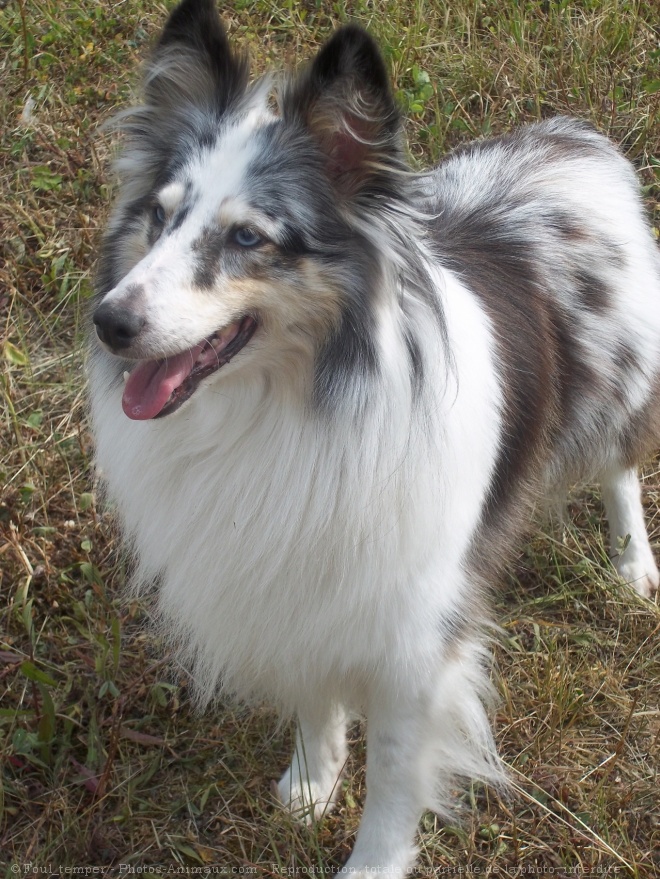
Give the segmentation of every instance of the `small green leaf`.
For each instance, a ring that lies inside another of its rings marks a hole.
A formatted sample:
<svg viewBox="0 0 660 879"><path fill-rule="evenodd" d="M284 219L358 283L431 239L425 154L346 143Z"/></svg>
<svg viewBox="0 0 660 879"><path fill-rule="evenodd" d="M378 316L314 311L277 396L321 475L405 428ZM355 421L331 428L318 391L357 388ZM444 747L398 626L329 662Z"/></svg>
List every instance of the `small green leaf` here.
<svg viewBox="0 0 660 879"><path fill-rule="evenodd" d="M79 496L78 507L80 511L85 511L93 507L94 503L94 497L93 493L89 492L84 492Z"/></svg>
<svg viewBox="0 0 660 879"><path fill-rule="evenodd" d="M158 706L163 707L167 707L167 698L164 691L163 687L159 684L155 684L151 689L151 696L154 701Z"/></svg>
<svg viewBox="0 0 660 879"><path fill-rule="evenodd" d="M49 686L56 687L57 683L54 679L44 672L39 669L30 661L26 660L19 666L20 670L29 680Z"/></svg>
<svg viewBox="0 0 660 879"><path fill-rule="evenodd" d="M536 789L530 791L531 796L542 805L547 806L549 801L549 797L547 793L541 789Z"/></svg>
<svg viewBox="0 0 660 879"><path fill-rule="evenodd" d="M653 80L646 80L642 81L642 87L646 94L651 95L656 93L660 91L660 79L655 79Z"/></svg>
<svg viewBox="0 0 660 879"><path fill-rule="evenodd" d="M82 562L79 567L81 572L86 580L91 583L101 586L103 585L103 581L99 571L94 565L88 562Z"/></svg>
<svg viewBox="0 0 660 879"><path fill-rule="evenodd" d="M36 742L36 736L24 729L19 727L14 732L12 736L12 745L16 753L27 755L31 752Z"/></svg>
<svg viewBox="0 0 660 879"><path fill-rule="evenodd" d="M200 799L200 812L203 812L205 808L210 794L212 790L215 790L215 785L213 784L204 790Z"/></svg>
<svg viewBox="0 0 660 879"><path fill-rule="evenodd" d="M27 366L29 363L29 358L17 346L6 340L3 345L3 355L5 359L17 366Z"/></svg>
<svg viewBox="0 0 660 879"><path fill-rule="evenodd" d="M40 683L39 688L42 703L41 708L42 713L38 725L38 739L43 744L48 744L52 741L55 731L55 710L53 702L48 689Z"/></svg>
<svg viewBox="0 0 660 879"><path fill-rule="evenodd" d="M113 698L117 698L119 695L119 691L113 681L107 680L101 686L99 690L99 698L102 698L108 694Z"/></svg>
<svg viewBox="0 0 660 879"><path fill-rule="evenodd" d="M43 421L43 412L40 410L36 410L38 411L33 412L28 416L27 421L28 425L33 428L36 429L40 427Z"/></svg>
<svg viewBox="0 0 660 879"><path fill-rule="evenodd" d="M26 483L19 487L19 491L24 502L28 502L36 490L36 487L31 483Z"/></svg>
<svg viewBox="0 0 660 879"><path fill-rule="evenodd" d="M427 71L421 69L414 65L413 70L413 78L415 83L418 87L426 85L430 83L430 77Z"/></svg>
<svg viewBox="0 0 660 879"><path fill-rule="evenodd" d="M48 166L42 165L33 168L33 176L30 182L32 188L38 191L51 191L60 188L62 181L62 175L52 172Z"/></svg>
<svg viewBox="0 0 660 879"><path fill-rule="evenodd" d="M0 719L6 718L14 720L20 717L32 717L34 713L33 709L18 709L0 708Z"/></svg>
<svg viewBox="0 0 660 879"><path fill-rule="evenodd" d="M484 839L489 840L496 839L500 832L500 826L496 823L487 825L483 825L479 831L479 836Z"/></svg>
<svg viewBox="0 0 660 879"><path fill-rule="evenodd" d="M33 628L33 614L32 616L33 599L29 599L24 603L21 613L24 626L29 639L32 640Z"/></svg>
<svg viewBox="0 0 660 879"><path fill-rule="evenodd" d="M57 532L57 528L53 526L37 526L33 528L33 533L35 536L39 536L43 537L52 535Z"/></svg>
<svg viewBox="0 0 660 879"><path fill-rule="evenodd" d="M175 850L201 865L204 866L204 861L196 851L191 846L176 840L170 840L170 843Z"/></svg>

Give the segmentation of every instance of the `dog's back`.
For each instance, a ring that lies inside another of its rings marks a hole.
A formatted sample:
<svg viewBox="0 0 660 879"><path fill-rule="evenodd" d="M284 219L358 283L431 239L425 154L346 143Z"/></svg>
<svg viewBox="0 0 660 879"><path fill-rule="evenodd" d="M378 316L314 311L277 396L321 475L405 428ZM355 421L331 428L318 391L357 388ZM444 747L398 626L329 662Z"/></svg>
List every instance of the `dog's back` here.
<svg viewBox="0 0 660 879"><path fill-rule="evenodd" d="M577 481L593 480L622 465L633 466L656 449L660 432L660 253L650 231L633 170L611 143L581 121L555 118L511 134L466 146L448 157L429 179L429 210L434 213L433 235L439 261L473 290L493 324L504 394L503 429L507 438L500 450L489 506L494 525L501 530L506 520L503 514L526 515L524 497L531 484L554 494Z"/></svg>

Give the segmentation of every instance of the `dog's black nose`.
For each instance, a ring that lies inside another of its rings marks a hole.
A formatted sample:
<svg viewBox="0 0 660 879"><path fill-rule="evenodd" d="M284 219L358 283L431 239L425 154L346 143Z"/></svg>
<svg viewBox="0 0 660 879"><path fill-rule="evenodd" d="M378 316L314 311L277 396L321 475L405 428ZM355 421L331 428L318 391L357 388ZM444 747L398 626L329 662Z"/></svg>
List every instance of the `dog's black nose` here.
<svg viewBox="0 0 660 879"><path fill-rule="evenodd" d="M105 302L96 309L93 315L93 319L98 337L113 350L121 350L129 347L145 325L146 319L132 309L109 302Z"/></svg>

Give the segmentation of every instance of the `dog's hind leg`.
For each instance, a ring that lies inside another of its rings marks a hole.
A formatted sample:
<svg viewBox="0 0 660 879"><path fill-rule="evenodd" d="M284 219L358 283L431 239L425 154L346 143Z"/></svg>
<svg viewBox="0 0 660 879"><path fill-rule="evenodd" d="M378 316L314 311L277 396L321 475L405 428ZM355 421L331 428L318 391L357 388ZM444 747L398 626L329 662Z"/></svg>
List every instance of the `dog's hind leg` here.
<svg viewBox="0 0 660 879"><path fill-rule="evenodd" d="M301 712L298 719L295 750L291 764L279 782L277 790L279 799L297 818L308 823L321 817L332 808L340 786L340 779L347 755L346 732L347 717L343 708L336 705L315 715L310 712Z"/></svg>
<svg viewBox="0 0 660 879"><path fill-rule="evenodd" d="M620 576L642 596L650 598L658 588L660 576L649 542L644 519L644 514L641 499L641 490L636 469L623 467L611 469L601 476L602 495L610 528L611 557L615 567Z"/></svg>

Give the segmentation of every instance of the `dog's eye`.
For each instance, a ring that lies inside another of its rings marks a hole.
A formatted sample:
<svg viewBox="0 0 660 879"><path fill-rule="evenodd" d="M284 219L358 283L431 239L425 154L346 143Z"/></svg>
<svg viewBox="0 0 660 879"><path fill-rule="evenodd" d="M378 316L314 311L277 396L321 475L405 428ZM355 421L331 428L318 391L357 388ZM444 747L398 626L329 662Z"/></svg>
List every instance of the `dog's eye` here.
<svg viewBox="0 0 660 879"><path fill-rule="evenodd" d="M258 246L264 242L264 238L260 234L250 227L238 227L233 234L233 239L235 243L244 248L253 248Z"/></svg>
<svg viewBox="0 0 660 879"><path fill-rule="evenodd" d="M165 224L166 218L166 214L165 210L161 204L157 203L153 206L152 213L152 219L155 226L161 227Z"/></svg>

